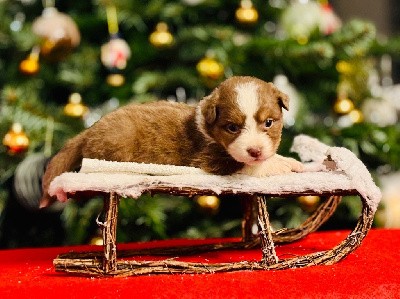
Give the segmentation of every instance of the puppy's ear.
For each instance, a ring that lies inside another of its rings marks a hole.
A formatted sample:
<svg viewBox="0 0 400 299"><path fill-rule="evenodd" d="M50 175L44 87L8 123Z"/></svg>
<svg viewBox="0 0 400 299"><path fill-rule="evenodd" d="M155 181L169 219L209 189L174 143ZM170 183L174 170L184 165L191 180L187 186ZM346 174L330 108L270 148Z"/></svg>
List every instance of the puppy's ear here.
<svg viewBox="0 0 400 299"><path fill-rule="evenodd" d="M218 116L217 101L218 94L218 90L214 90L211 94L203 98L199 103L200 109L201 109L201 113L204 118L204 119L207 124L211 124L214 123Z"/></svg>
<svg viewBox="0 0 400 299"><path fill-rule="evenodd" d="M272 89L273 93L276 96L279 106L287 110L289 110L289 99L288 95L280 91L273 83L270 82L268 83Z"/></svg>
<svg viewBox="0 0 400 299"><path fill-rule="evenodd" d="M281 107L287 110L289 110L289 99L288 95L284 93L279 91L278 94L278 102Z"/></svg>

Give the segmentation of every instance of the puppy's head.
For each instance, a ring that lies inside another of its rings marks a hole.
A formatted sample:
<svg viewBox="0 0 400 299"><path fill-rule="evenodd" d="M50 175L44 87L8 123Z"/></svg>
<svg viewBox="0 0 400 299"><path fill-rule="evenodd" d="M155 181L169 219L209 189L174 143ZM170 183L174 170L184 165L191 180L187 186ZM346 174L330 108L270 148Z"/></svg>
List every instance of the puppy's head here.
<svg viewBox="0 0 400 299"><path fill-rule="evenodd" d="M288 96L277 89L272 83L268 83L256 78L247 77L232 77L226 80L217 87L212 93L201 100L197 108L196 119L197 125L199 129L209 140L221 144L236 161L244 163L248 165L255 165L267 159L275 154L280 143L283 124L282 117L282 108L288 110L289 101Z"/></svg>

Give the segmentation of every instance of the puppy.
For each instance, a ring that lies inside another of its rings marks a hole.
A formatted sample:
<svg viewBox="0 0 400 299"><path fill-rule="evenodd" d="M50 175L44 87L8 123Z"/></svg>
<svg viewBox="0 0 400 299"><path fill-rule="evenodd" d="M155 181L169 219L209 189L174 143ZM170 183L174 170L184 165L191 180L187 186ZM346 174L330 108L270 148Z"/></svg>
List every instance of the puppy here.
<svg viewBox="0 0 400 299"><path fill-rule="evenodd" d="M293 171L300 172L304 168L301 163L291 158L282 157L276 153L280 143L283 124L282 117L282 108L288 110L289 102L287 95L278 90L274 85L253 77L232 77L226 80L200 101L196 108L185 104L161 101L147 104L131 104L118 109L105 116L95 124L67 142L64 147L49 163L43 177L43 196L40 204L42 208L54 202L48 194L49 183L57 176L64 172L75 170L79 168L82 158L89 158L120 161L178 165L198 167L207 172L220 175L229 175L236 172L259 177L287 173Z"/></svg>

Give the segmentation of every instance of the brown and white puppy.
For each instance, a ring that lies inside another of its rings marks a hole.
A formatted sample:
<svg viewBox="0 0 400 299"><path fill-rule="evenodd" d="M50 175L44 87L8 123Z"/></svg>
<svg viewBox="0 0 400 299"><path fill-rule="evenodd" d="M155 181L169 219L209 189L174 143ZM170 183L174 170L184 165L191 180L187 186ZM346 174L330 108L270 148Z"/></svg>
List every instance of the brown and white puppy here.
<svg viewBox="0 0 400 299"><path fill-rule="evenodd" d="M78 169L83 158L102 159L112 161L121 161L177 165L198 167L213 174L224 175L239 173L255 176L266 176L294 171L300 172L304 168L301 163L291 158L282 157L276 153L280 143L283 124L282 117L282 108L288 109L289 98L272 84L253 77L231 77L214 89L211 94L203 98L195 108L185 104L161 101L147 104L131 104L116 110L105 116L92 126L67 142L63 149L50 161L43 178L43 196L41 200L41 207L49 206L53 200L48 194L48 188L52 179L64 172Z"/></svg>

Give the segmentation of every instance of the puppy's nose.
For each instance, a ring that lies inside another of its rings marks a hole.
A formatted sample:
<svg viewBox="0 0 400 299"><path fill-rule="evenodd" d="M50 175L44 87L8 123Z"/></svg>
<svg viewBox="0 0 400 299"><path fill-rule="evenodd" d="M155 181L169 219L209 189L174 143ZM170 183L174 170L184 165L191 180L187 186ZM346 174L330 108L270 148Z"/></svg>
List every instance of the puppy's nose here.
<svg viewBox="0 0 400 299"><path fill-rule="evenodd" d="M261 149L259 148L248 148L247 151L251 157L256 158L260 157L261 155Z"/></svg>

